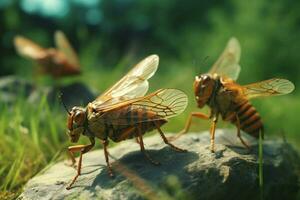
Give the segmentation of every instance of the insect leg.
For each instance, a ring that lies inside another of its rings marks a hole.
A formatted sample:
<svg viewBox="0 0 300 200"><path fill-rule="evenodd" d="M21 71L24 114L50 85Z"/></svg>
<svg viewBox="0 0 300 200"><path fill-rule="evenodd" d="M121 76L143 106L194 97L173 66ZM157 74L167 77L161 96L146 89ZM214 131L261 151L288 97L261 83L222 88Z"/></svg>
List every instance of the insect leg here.
<svg viewBox="0 0 300 200"><path fill-rule="evenodd" d="M109 153L108 152L107 147L109 143L110 142L106 139L107 140L101 140L101 141L103 145L104 152L105 158L107 164L108 170L109 175L112 177L114 176L112 170L111 166L109 162L109 156L108 158Z"/></svg>
<svg viewBox="0 0 300 200"><path fill-rule="evenodd" d="M71 160L72 161L71 166L74 166L76 162L76 160L74 154L76 152L82 151L80 150L82 149L87 145L74 145L76 146L72 146L68 147L68 152L70 156Z"/></svg>
<svg viewBox="0 0 300 200"><path fill-rule="evenodd" d="M209 119L209 116L203 113L197 112L191 112L189 116L187 121L186 122L184 129L179 132L176 136L172 137L170 137L171 142L172 141L177 139L183 135L184 134L188 132L191 125L192 119L194 117L196 117L202 119L207 119L205 120Z"/></svg>
<svg viewBox="0 0 300 200"><path fill-rule="evenodd" d="M141 151L150 162L155 165L159 165L161 164L157 161L153 160L145 150L144 144L143 140L140 126L138 126L137 129L138 135L138 139Z"/></svg>
<svg viewBox="0 0 300 200"><path fill-rule="evenodd" d="M70 153L73 157L71 157L75 160L74 156L74 152L76 152L80 151L80 155L78 163L77 172L76 176L74 177L69 185L66 189L69 190L81 173L82 159L82 155L87 152L94 146L95 142L94 138L90 138L91 144L87 145L78 145L69 147L68 149Z"/></svg>
<svg viewBox="0 0 300 200"><path fill-rule="evenodd" d="M84 153L88 152L94 145L94 143L93 143L89 145L77 145L68 147L68 151L71 158L72 163L71 166L73 166L76 162L74 154L76 152L84 151Z"/></svg>
<svg viewBox="0 0 300 200"><path fill-rule="evenodd" d="M237 132L237 136L240 140L243 145L248 149L250 149L249 145L245 142L241 136L240 127L240 120L237 114L236 115L236 120Z"/></svg>
<svg viewBox="0 0 300 200"><path fill-rule="evenodd" d="M137 136L136 138L135 138L137 143L140 144L139 139Z"/></svg>
<svg viewBox="0 0 300 200"><path fill-rule="evenodd" d="M154 121L154 123L156 127L156 128L160 134L162 138L165 143L166 144L167 144L175 150L179 152L187 152L187 150L179 148L180 147L177 147L169 142L168 140L160 128L158 124Z"/></svg>
<svg viewBox="0 0 300 200"><path fill-rule="evenodd" d="M216 126L218 119L218 114L216 114L213 118L213 119L210 131L210 148L211 152L214 152L215 136L215 132Z"/></svg>

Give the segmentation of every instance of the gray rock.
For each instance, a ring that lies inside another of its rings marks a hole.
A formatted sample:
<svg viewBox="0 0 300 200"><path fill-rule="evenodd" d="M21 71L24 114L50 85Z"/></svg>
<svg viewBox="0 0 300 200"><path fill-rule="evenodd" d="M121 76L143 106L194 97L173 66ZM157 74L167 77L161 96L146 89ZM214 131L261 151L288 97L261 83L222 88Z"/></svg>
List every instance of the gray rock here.
<svg viewBox="0 0 300 200"><path fill-rule="evenodd" d="M94 199L217 199L241 199L245 200L252 199L259 199L257 148L255 141L250 141L253 147L250 151L241 146L234 130L217 130L216 137L216 153L211 153L209 149L209 133L205 132L201 134L187 134L172 143L178 146L187 149L187 153L174 152L169 146L165 145L158 134L145 138L144 142L147 150L153 159L161 162L161 166L155 166L147 161L139 150L139 145L133 140L125 141L109 149L113 169L115 174L115 178L109 178L102 150L93 151L84 155L83 160L82 174L75 183L71 190L64 189L76 173L74 168L66 166L63 161L50 167L29 181L19 199ZM299 189L296 170L298 166L296 162L300 159L295 150L288 144L280 140L270 140L264 142L264 199L291 199L295 199Z"/></svg>
<svg viewBox="0 0 300 200"><path fill-rule="evenodd" d="M7 103L12 103L16 101L20 96L27 97L35 90L34 86L28 81L26 81L26 80L16 76L6 76L0 78L0 102Z"/></svg>
<svg viewBox="0 0 300 200"><path fill-rule="evenodd" d="M57 102L57 99L59 94L63 94L62 98L67 107L71 108L74 106L86 106L89 102L93 101L96 97L88 87L82 83L76 82L71 84L63 86L57 87L52 87L48 90L47 95L48 102L52 103Z"/></svg>

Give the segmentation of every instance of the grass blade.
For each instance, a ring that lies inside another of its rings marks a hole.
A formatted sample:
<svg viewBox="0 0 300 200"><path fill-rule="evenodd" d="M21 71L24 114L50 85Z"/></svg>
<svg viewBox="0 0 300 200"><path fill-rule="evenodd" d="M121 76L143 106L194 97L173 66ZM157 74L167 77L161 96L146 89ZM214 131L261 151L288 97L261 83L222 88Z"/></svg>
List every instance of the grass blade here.
<svg viewBox="0 0 300 200"><path fill-rule="evenodd" d="M264 199L263 194L264 194L263 189L263 144L262 131L260 131L259 136L259 148L258 152L259 156L259 180L260 196L260 200L263 200Z"/></svg>

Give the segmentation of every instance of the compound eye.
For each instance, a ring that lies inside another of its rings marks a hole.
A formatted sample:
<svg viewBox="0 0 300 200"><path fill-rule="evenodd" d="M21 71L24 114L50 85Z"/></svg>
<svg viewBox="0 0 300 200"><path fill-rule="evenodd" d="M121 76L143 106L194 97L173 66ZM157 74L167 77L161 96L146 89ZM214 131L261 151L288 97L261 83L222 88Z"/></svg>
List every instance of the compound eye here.
<svg viewBox="0 0 300 200"><path fill-rule="evenodd" d="M85 114L82 112L76 112L74 118L75 123L78 124L82 124L84 120Z"/></svg>
<svg viewBox="0 0 300 200"><path fill-rule="evenodd" d="M210 80L210 77L206 75L205 76L204 75L202 79L204 81L202 82L206 82Z"/></svg>
<svg viewBox="0 0 300 200"><path fill-rule="evenodd" d="M206 77L204 78L202 84L206 86L210 84L211 80L212 79L208 76L204 76Z"/></svg>
<svg viewBox="0 0 300 200"><path fill-rule="evenodd" d="M73 117L69 116L68 116L67 122L67 126L69 130L72 130L73 124Z"/></svg>

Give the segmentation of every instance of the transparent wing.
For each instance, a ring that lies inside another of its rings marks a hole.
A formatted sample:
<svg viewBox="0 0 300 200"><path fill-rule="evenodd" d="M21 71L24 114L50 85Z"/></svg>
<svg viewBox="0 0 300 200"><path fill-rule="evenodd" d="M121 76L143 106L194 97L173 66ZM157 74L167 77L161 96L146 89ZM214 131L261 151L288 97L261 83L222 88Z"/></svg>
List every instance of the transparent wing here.
<svg viewBox="0 0 300 200"><path fill-rule="evenodd" d="M239 64L239 63L241 52L240 44L239 43L237 39L233 37L229 41L225 49L221 55L211 68L209 72L211 74L216 74L225 76L237 81L241 68Z"/></svg>
<svg viewBox="0 0 300 200"><path fill-rule="evenodd" d="M254 98L267 96L282 95L290 93L294 90L295 87L293 83L288 80L284 79L275 78L271 79L243 86L243 90L244 96L245 94L247 98Z"/></svg>
<svg viewBox="0 0 300 200"><path fill-rule="evenodd" d="M70 63L71 63L75 66L79 67L79 60L76 53L69 42L65 35L62 31L56 31L54 37L56 46L60 51L64 53Z"/></svg>
<svg viewBox="0 0 300 200"><path fill-rule="evenodd" d="M15 36L14 39L14 44L16 49L19 55L20 54L22 56L33 59L39 59L44 57L45 55L45 49L41 47L35 43L28 39L24 37L20 36Z"/></svg>
<svg viewBox="0 0 300 200"><path fill-rule="evenodd" d="M130 125L143 122L152 121L170 118L175 116L183 112L187 106L188 100L187 95L183 92L179 90L175 89L161 89L144 97L134 99L104 108L99 108L95 110L103 112L105 113L101 116L105 119L106 123L112 124L123 125Z"/></svg>
<svg viewBox="0 0 300 200"><path fill-rule="evenodd" d="M147 80L153 76L157 69L159 61L159 57L156 55L151 55L146 58L139 63L131 70L120 80L114 85L106 91L95 100L98 103L113 104L122 101L139 97L144 96L148 90L149 84Z"/></svg>

